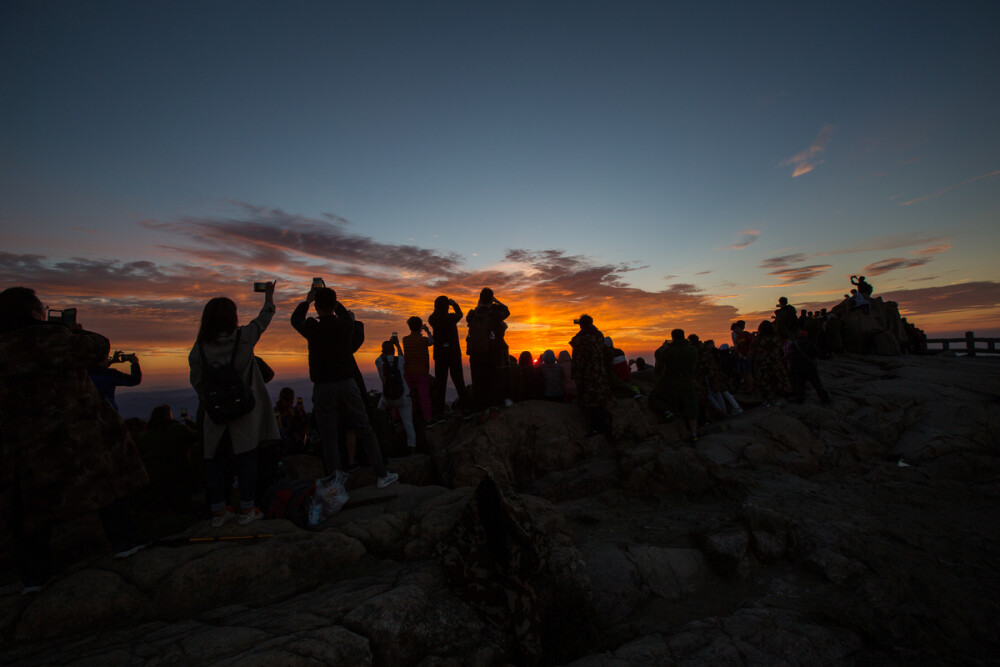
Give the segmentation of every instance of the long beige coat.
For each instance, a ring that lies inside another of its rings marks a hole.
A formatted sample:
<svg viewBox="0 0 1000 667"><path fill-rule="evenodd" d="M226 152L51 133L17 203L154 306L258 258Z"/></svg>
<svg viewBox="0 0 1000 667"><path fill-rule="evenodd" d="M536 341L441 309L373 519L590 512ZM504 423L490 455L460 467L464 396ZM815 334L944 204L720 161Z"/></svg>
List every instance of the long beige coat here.
<svg viewBox="0 0 1000 667"><path fill-rule="evenodd" d="M225 431L229 429L234 451L238 454L253 450L262 442L281 439L267 387L258 366L254 361L254 347L269 324L275 312L274 305L265 304L256 318L248 324L238 328L241 334L235 361L235 365L245 381L251 383L255 399L255 407L250 413L224 424L216 424L206 415L204 421L204 441L205 459L213 458ZM235 331L231 334L204 346L205 357L209 363L229 364L236 336ZM198 341L189 353L190 383L201 399L203 371Z"/></svg>

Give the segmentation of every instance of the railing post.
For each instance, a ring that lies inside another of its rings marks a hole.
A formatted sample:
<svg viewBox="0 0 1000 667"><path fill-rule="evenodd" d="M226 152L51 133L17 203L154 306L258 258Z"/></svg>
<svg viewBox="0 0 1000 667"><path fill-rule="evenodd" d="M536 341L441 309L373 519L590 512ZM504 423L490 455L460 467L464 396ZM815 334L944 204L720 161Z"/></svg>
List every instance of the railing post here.
<svg viewBox="0 0 1000 667"><path fill-rule="evenodd" d="M973 332L969 331L965 333L965 335L967 356L972 357L976 357L975 342L975 337Z"/></svg>

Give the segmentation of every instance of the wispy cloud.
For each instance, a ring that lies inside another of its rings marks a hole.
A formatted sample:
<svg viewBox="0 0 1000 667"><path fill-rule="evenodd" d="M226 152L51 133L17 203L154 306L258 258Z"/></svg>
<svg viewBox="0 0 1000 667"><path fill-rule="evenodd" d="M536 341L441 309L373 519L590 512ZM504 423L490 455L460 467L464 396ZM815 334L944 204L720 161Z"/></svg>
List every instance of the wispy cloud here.
<svg viewBox="0 0 1000 667"><path fill-rule="evenodd" d="M833 267L829 264L814 264L802 266L795 266L807 260L808 256L802 253L795 253L765 259L760 264L760 268L769 269L768 274L778 277L782 286L805 282L822 274Z"/></svg>
<svg viewBox="0 0 1000 667"><path fill-rule="evenodd" d="M1000 169L992 172L973 177L959 183L948 186L930 194L899 203L903 206L907 206L941 196L951 191L959 188L967 184L980 180L995 177L1000 175Z"/></svg>
<svg viewBox="0 0 1000 667"><path fill-rule="evenodd" d="M782 161L779 165L783 166L794 165L794 169L792 173L793 178L803 175L810 172L818 165L824 162L822 156L832 136L834 126L829 124L823 126L818 135L811 145L805 150L793 156Z"/></svg>
<svg viewBox="0 0 1000 667"><path fill-rule="evenodd" d="M738 241L729 246L721 248L717 248L717 250L741 250L755 243L761 234L761 230L746 229L739 232L740 237Z"/></svg>
<svg viewBox="0 0 1000 667"><path fill-rule="evenodd" d="M863 269L864 275L878 276L894 270L922 266L929 262L931 258L925 257L913 258L915 259L899 258L891 258L883 260L866 265Z"/></svg>
<svg viewBox="0 0 1000 667"><path fill-rule="evenodd" d="M824 256L855 253L879 250L895 250L919 245L932 246L945 246L950 247L950 237L924 232L907 233L887 235L858 239L850 245L834 250L818 252L816 256Z"/></svg>
<svg viewBox="0 0 1000 667"><path fill-rule="evenodd" d="M151 261L123 262L113 259L56 259L37 255L0 252L0 283L32 286L53 307L78 306L83 325L111 337L115 344L143 354L155 352L177 371L186 367L186 356L196 334L201 308L209 298L225 294L237 302L242 322L253 316L261 305L260 295L251 291L252 281L278 277L278 313L260 346L261 352L304 373L305 346L287 322L291 310L305 295L311 276L321 274L366 325L367 338L363 354L375 355L380 342L412 315L429 315L434 297L444 293L457 299L468 311L483 286L491 286L512 312L507 340L513 350L565 349L576 328L571 321L585 311L626 350L644 353L656 348L676 325L702 333L726 331L737 310L692 284L672 284L657 291L630 286L629 275L645 267L635 264L611 264L556 249L510 249L495 267L473 271L456 255L432 249L382 243L344 230L344 223L322 218L308 219L274 210L242 207L235 218L190 218L166 222L148 222L144 225L179 239L166 246L172 253Z"/></svg>

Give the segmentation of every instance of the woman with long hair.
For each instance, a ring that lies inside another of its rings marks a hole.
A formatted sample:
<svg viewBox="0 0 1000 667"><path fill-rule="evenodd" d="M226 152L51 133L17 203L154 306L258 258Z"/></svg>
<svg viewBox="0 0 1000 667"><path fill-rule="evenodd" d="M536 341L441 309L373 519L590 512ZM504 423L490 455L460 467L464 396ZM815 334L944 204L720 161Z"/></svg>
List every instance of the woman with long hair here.
<svg viewBox="0 0 1000 667"><path fill-rule="evenodd" d="M254 395L254 407L249 412L229 421L217 423L208 414L204 414L203 427L207 498L213 514L212 525L218 527L235 517L235 511L225 503L225 458L231 448L237 459L237 474L241 500L238 521L243 526L264 516L254 504L257 481L257 448L262 442L280 440L280 434L264 379L255 360L254 348L276 312L273 300L274 285L272 281L266 287L263 306L256 318L246 325L239 326L236 304L227 297L213 298L205 304L197 340L189 355L190 381L203 404L205 400L205 377L213 365L226 366L235 357L233 367Z"/></svg>

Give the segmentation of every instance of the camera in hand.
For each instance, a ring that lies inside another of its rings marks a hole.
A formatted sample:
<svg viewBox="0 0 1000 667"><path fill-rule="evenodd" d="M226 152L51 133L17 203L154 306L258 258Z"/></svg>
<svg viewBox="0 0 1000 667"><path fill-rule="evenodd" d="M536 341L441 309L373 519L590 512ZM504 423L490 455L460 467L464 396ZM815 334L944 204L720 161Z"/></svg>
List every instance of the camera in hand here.
<svg viewBox="0 0 1000 667"><path fill-rule="evenodd" d="M253 291L256 293L261 293L266 292L267 287L268 283L266 282L254 282L253 287Z"/></svg>
<svg viewBox="0 0 1000 667"><path fill-rule="evenodd" d="M76 324L77 320L77 308L67 308L60 310L50 309L48 312L48 321L53 322L60 322L64 324Z"/></svg>
<svg viewBox="0 0 1000 667"><path fill-rule="evenodd" d="M314 277L311 285L312 289L317 289L325 287L325 280L321 277Z"/></svg>

